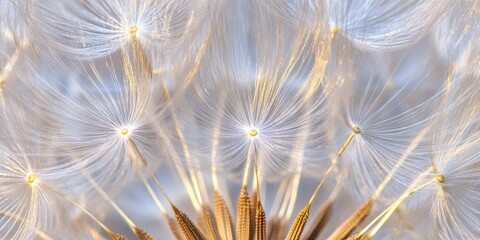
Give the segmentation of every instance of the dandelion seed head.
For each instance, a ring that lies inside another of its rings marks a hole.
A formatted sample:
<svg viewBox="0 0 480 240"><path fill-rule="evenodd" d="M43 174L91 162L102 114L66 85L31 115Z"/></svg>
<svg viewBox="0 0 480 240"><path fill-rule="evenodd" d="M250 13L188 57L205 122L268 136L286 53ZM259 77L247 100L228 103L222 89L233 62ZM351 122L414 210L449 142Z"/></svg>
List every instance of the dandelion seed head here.
<svg viewBox="0 0 480 240"><path fill-rule="evenodd" d="M157 50L162 50L175 48L186 38L195 36L199 27L204 23L203 18L208 4L202 1L198 2L182 1L136 1L132 0L96 1L91 0L62 2L47 0L41 0L37 5L33 16L39 22L44 23L39 28L50 32L46 36L46 42L69 55L73 53L78 57L85 58L95 58L107 56L132 43L132 37L136 38L148 52L153 54Z"/></svg>

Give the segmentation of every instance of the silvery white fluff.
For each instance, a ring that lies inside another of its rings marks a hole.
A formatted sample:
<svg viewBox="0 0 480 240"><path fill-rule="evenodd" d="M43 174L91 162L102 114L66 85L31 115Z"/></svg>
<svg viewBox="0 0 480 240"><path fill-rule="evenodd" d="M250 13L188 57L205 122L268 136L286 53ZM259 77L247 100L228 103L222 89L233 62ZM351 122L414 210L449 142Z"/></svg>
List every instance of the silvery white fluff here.
<svg viewBox="0 0 480 240"><path fill-rule="evenodd" d="M0 8L0 239L289 239L474 239L480 237L479 152L480 103L478 40L479 0L437 1L275 0L200 0L196 1L72 0L2 0Z"/></svg>

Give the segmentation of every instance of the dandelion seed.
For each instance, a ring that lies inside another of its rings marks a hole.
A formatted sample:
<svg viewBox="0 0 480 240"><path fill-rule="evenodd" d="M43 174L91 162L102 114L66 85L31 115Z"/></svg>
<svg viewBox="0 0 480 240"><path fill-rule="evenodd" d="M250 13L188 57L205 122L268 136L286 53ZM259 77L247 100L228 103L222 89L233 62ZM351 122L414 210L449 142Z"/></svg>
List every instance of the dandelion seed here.
<svg viewBox="0 0 480 240"><path fill-rule="evenodd" d="M343 1L330 0L325 2L327 15L332 25L340 29L340 33L346 37L356 45L361 48L376 51L386 51L403 48L417 41L429 32L429 28L441 19L444 13L449 11L453 3L449 1L371 1L341 0Z"/></svg>
<svg viewBox="0 0 480 240"><path fill-rule="evenodd" d="M74 57L89 58L103 57L113 53L137 40L145 47L144 51L148 53L163 52L173 49L182 50L177 47L193 39L205 21L205 14L209 4L203 1L197 2L190 2L184 1L172 2L161 0L140 3L132 0L98 1L68 1L62 2L46 0L36 2L34 18L38 21L43 23L41 29L48 33L45 37L49 39L48 43L55 45L58 49L69 55L74 54Z"/></svg>

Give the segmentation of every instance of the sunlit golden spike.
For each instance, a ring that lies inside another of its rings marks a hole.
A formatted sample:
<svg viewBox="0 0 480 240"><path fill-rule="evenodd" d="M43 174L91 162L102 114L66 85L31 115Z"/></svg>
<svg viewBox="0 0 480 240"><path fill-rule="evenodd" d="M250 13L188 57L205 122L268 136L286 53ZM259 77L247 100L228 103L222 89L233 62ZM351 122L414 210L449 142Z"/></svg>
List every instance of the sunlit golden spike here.
<svg viewBox="0 0 480 240"><path fill-rule="evenodd" d="M436 174L435 180L439 183L444 183L445 181L445 176L442 174L438 174L437 176Z"/></svg>
<svg viewBox="0 0 480 240"><path fill-rule="evenodd" d="M175 214L176 219L182 230L187 240L206 240L206 239L201 233L199 229L197 228L186 214L178 209L177 207L172 204L171 205L171 206Z"/></svg>
<svg viewBox="0 0 480 240"><path fill-rule="evenodd" d="M259 201L259 197L258 186L257 188L258 183L256 179L256 175L255 175L252 193L250 197L251 201L251 226L252 230L251 235L249 239L253 239L255 237L256 223L256 216L258 208Z"/></svg>
<svg viewBox="0 0 480 240"><path fill-rule="evenodd" d="M347 238L347 240L361 240L367 238L362 234L356 234L354 235L353 235Z"/></svg>
<svg viewBox="0 0 480 240"><path fill-rule="evenodd" d="M177 240L184 240L183 235L178 224L167 212L165 208L158 198L155 194L153 190L143 175L140 175L140 178L145 186L148 192L155 203L165 217L172 232L176 239Z"/></svg>
<svg viewBox="0 0 480 240"><path fill-rule="evenodd" d="M121 235L114 233L109 233L109 234L112 239L113 240L127 240L127 238Z"/></svg>
<svg viewBox="0 0 480 240"><path fill-rule="evenodd" d="M333 203L332 201L328 201L318 210L314 217L313 221L309 226L304 236L306 240L312 240L317 239L326 225L332 215Z"/></svg>
<svg viewBox="0 0 480 240"><path fill-rule="evenodd" d="M32 173L31 173L29 174L28 174L26 178L27 182L31 185L34 185L37 179L36 175Z"/></svg>
<svg viewBox="0 0 480 240"><path fill-rule="evenodd" d="M254 190L252 194L252 199L256 204L252 208L252 215L255 215L255 219L252 219L252 228L255 228L255 232L252 231L250 238L252 240L255 234L257 240L266 240L267 235L267 231L266 220L265 212L261 203L260 188L260 183L258 170L257 157L257 152L255 146L253 146L254 164Z"/></svg>
<svg viewBox="0 0 480 240"><path fill-rule="evenodd" d="M355 211L353 215L349 218L339 227L338 227L334 233L332 233L328 239L332 240L343 239L349 235L359 224L364 219L366 218L371 211L373 206L374 201L370 200L368 202Z"/></svg>
<svg viewBox="0 0 480 240"><path fill-rule="evenodd" d="M208 239L216 240L220 240L221 239L217 226L216 220L210 206L209 206L205 204L202 207L202 215L200 220L201 220L204 226L205 233L208 237Z"/></svg>
<svg viewBox="0 0 480 240"><path fill-rule="evenodd" d="M309 216L310 205L308 203L307 206L303 209L300 212L295 219L291 228L287 236L286 240L296 240L300 239L301 236Z"/></svg>
<svg viewBox="0 0 480 240"><path fill-rule="evenodd" d="M306 206L303 209L297 216L289 232L288 236L292 237L286 239L299 239L301 235L307 221L310 208L314 200L323 184L330 173L335 167L336 163L343 153L353 138L357 133L355 132L361 132L360 128L356 128L352 126L352 132L345 142L342 147L339 151L336 158L327 170L322 179L315 190ZM370 209L372 208L373 202L370 205ZM336 239L338 238L333 238Z"/></svg>
<svg viewBox="0 0 480 240"><path fill-rule="evenodd" d="M258 201L257 204L255 222L256 236L256 240L266 240L267 234L266 232L267 228L266 223L266 219L265 212L260 201Z"/></svg>
<svg viewBox="0 0 480 240"><path fill-rule="evenodd" d="M177 221L171 217L169 216L171 215L165 215L166 218L169 226L172 232L175 237L176 240L184 240L183 235L179 225Z"/></svg>
<svg viewBox="0 0 480 240"><path fill-rule="evenodd" d="M248 135L253 138L254 137L256 137L258 133L257 129L253 128L249 130Z"/></svg>
<svg viewBox="0 0 480 240"><path fill-rule="evenodd" d="M246 185L243 185L238 199L237 210L236 234L238 240L249 240L251 233L252 229L251 222L251 203L250 198L248 194Z"/></svg>
<svg viewBox="0 0 480 240"><path fill-rule="evenodd" d="M157 185L159 189L167 200L173 211L174 211L175 217L182 230L183 233L187 239L188 240L206 240L206 239L200 231L185 213L179 210L173 203L164 190L161 186L158 180L153 173L151 176Z"/></svg>
<svg viewBox="0 0 480 240"><path fill-rule="evenodd" d="M149 233L142 229L137 227L134 227L134 230L136 235L138 239L139 240L156 240L156 238L155 238L149 234Z"/></svg>
<svg viewBox="0 0 480 240"><path fill-rule="evenodd" d="M223 198L219 192L215 190L214 195L214 202L215 216L219 232L221 239L233 239L234 235L233 234L234 230L233 226L229 209Z"/></svg>

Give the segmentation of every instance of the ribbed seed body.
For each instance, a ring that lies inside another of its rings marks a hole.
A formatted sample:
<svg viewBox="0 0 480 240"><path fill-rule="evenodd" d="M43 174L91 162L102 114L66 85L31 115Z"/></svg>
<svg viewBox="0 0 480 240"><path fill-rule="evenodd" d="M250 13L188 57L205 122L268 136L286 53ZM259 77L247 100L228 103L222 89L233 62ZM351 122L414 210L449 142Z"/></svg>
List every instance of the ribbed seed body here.
<svg viewBox="0 0 480 240"><path fill-rule="evenodd" d="M205 230L207 235L209 239L214 240L221 240L221 238L219 234L216 221L213 215L213 213L210 207L206 205L205 204L202 208L202 218L204 225Z"/></svg>
<svg viewBox="0 0 480 240"><path fill-rule="evenodd" d="M234 238L233 231L234 233L230 212L223 198L218 191L214 191L214 206L216 221L221 239L226 240L233 240Z"/></svg>
<svg viewBox="0 0 480 240"><path fill-rule="evenodd" d="M333 203L329 201L317 211L314 218L306 232L303 239L308 240L315 240L319 236L326 224L329 220L331 216Z"/></svg>
<svg viewBox="0 0 480 240"><path fill-rule="evenodd" d="M121 235L114 233L110 233L109 235L111 236L112 240L127 240L127 238Z"/></svg>
<svg viewBox="0 0 480 240"><path fill-rule="evenodd" d="M137 227L134 228L135 233L137 236L138 240L156 240L156 238L155 238L149 234L149 233L142 229Z"/></svg>
<svg viewBox="0 0 480 240"><path fill-rule="evenodd" d="M174 236L177 240L182 240L184 239L182 234L182 230L181 230L179 225L177 221L168 215L166 215L166 218L169 226Z"/></svg>
<svg viewBox="0 0 480 240"><path fill-rule="evenodd" d="M267 235L266 232L267 229L265 212L260 201L258 201L257 204L255 222L256 236L256 240L266 240Z"/></svg>
<svg viewBox="0 0 480 240"><path fill-rule="evenodd" d="M374 201L370 200L365 204L355 211L355 213L349 218L339 227L336 230L328 239L332 240L343 239L347 237L361 222L368 215L372 209Z"/></svg>
<svg viewBox="0 0 480 240"><path fill-rule="evenodd" d="M202 235L200 231L192 222L187 215L174 206L172 206L173 210L174 210L175 216L187 240L206 240L206 238Z"/></svg>
<svg viewBox="0 0 480 240"><path fill-rule="evenodd" d="M309 212L310 206L308 205L301 211L299 213L295 219L286 239L289 240L299 240L304 229L309 216Z"/></svg>
<svg viewBox="0 0 480 240"><path fill-rule="evenodd" d="M251 235L252 230L251 221L251 203L250 198L248 194L246 186L242 186L242 188L238 199L237 208L237 221L236 225L237 229L236 228L237 239L240 240L249 240Z"/></svg>
<svg viewBox="0 0 480 240"><path fill-rule="evenodd" d="M250 196L251 202L251 228L252 230L250 234L250 238L248 239L253 239L255 236L255 231L252 231L256 229L256 217L257 205L258 189L255 188L252 193L251 198Z"/></svg>

